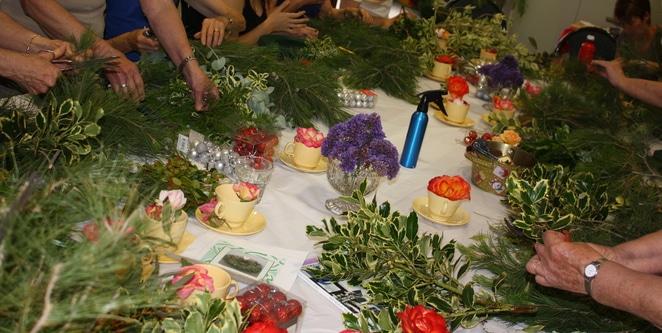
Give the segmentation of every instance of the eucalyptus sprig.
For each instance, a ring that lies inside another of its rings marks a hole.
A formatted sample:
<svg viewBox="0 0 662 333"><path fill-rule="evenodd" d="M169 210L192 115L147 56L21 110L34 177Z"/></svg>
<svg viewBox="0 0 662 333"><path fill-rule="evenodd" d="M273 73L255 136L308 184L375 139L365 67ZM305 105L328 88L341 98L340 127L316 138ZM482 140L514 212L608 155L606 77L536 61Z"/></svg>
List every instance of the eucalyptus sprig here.
<svg viewBox="0 0 662 333"><path fill-rule="evenodd" d="M367 203L364 196L365 183L350 196L341 198L358 205L358 210L346 213L347 223L341 224L333 218L323 220L324 228L311 225L307 226L307 235L324 238L317 243L324 249L318 258L321 268L310 270L314 278L328 278L334 281L347 280L350 285L360 285L366 289L372 305L388 310L377 315L366 309L358 318L350 319L347 315L344 321L349 328L364 331L392 331L398 326L395 312L404 310L405 306L422 304L439 312L450 322L452 328L476 326L491 314L504 312L531 313L537 311L535 307L501 303L496 295L502 277L496 276L491 290L475 290L472 282L465 284L459 282L469 268L469 262L462 257L456 257L456 244L454 240L444 243L442 236L435 234L418 235L418 218L414 211L405 217L396 211L391 214L389 202L377 204L375 199Z"/></svg>

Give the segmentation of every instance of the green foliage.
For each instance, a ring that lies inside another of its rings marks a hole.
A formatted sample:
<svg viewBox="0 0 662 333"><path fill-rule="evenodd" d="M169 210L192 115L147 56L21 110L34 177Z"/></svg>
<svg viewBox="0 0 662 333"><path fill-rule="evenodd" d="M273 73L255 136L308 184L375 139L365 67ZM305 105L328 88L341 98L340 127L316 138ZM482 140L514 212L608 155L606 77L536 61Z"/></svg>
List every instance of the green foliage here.
<svg viewBox="0 0 662 333"><path fill-rule="evenodd" d="M552 167L538 164L532 168L523 170L521 176L511 173L506 182L507 192L507 200L517 217L511 222L514 227L520 229L524 236L539 242L545 230L566 230L576 221L601 221L607 217L609 203L605 184L596 183L592 173L577 173L569 172L559 165Z"/></svg>
<svg viewBox="0 0 662 333"><path fill-rule="evenodd" d="M241 308L237 300L227 301L219 299L212 299L210 293L196 293L197 300L197 304L185 307L182 311L183 313L180 318L170 317L163 320L160 327L155 325L153 332L178 333L234 333L241 332L246 324L244 319L241 314Z"/></svg>
<svg viewBox="0 0 662 333"><path fill-rule="evenodd" d="M307 235L324 238L317 243L323 248L318 260L323 268L310 270L315 278L328 278L335 281L347 280L350 285L360 285L366 289L372 305L385 307L378 315L366 308L358 318L344 317L347 327L365 332L378 330L389 332L398 326L395 313L403 310L406 305L423 304L438 311L450 322L452 327L472 327L485 320L488 314L513 311L536 312L534 307L520 307L503 303L495 297L500 283L495 283L492 289L475 291L472 283L464 284L460 282L470 264L461 257L456 257L456 244L454 240L444 244L442 236L434 234L418 235L418 219L415 212L403 217L398 211L391 213L389 203L376 204L375 199L370 203L366 201L362 192L365 188L365 181L361 188L343 199L358 205L359 210L347 212L347 223L339 224L333 217L323 221L324 227L307 226Z"/></svg>
<svg viewBox="0 0 662 333"><path fill-rule="evenodd" d="M537 70L538 66L535 61L535 56L529 54L528 49L522 44L518 42L516 34L512 34L502 28L502 23L508 19L502 14L497 14L487 18L481 18L475 19L471 17L471 11L474 7L468 6L462 11L454 10L450 12L443 22L438 22L443 28L451 33L448 39L447 48L451 50L466 61L479 58L481 49L492 49L496 50L499 58L511 53L518 60L520 67L523 72L533 72Z"/></svg>
<svg viewBox="0 0 662 333"><path fill-rule="evenodd" d="M200 169L194 165L185 157L173 152L171 156L164 161L158 160L151 164L144 164L141 170L143 178L142 189L142 193L150 193L149 189L162 190L171 190L178 189L182 191L187 199L186 204L183 209L192 214L196 208L203 204L208 202L214 195L214 189L225 176L219 173L216 169L208 170Z"/></svg>

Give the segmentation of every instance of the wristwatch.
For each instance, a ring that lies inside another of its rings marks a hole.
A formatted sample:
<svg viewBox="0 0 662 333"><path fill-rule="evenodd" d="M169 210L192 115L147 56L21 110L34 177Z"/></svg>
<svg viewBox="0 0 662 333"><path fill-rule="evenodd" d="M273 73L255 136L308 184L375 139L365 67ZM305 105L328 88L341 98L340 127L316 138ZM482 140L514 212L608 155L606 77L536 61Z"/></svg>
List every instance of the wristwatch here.
<svg viewBox="0 0 662 333"><path fill-rule="evenodd" d="M591 284L597 275L599 271L600 266L608 259L604 258L601 258L597 260L592 262L585 266L584 271L585 288L588 295L591 296Z"/></svg>

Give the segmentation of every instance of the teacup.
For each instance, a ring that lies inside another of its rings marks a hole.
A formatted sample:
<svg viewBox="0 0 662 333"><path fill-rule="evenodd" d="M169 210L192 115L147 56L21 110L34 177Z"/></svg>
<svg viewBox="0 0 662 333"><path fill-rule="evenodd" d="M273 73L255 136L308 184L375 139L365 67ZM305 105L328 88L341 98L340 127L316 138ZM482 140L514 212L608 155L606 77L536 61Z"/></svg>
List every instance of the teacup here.
<svg viewBox="0 0 662 333"><path fill-rule="evenodd" d="M452 201L447 198L439 196L428 190L428 210L431 216L436 219L443 222L450 220L456 212L459 207L464 200L460 200Z"/></svg>
<svg viewBox="0 0 662 333"><path fill-rule="evenodd" d="M452 66L453 65L445 63L437 61L434 61L434 66L432 70L432 75L435 77L442 79L446 79L451 76Z"/></svg>
<svg viewBox="0 0 662 333"><path fill-rule="evenodd" d="M465 101L462 105L454 103L449 100L444 106L446 111L447 117L448 120L457 123L462 124L465 122L469 109L470 105Z"/></svg>
<svg viewBox="0 0 662 333"><path fill-rule="evenodd" d="M242 226L245 221L249 219L254 210L256 204L256 200L247 202L235 201L219 201L214 208L214 212L217 217L224 220L228 224L230 228L237 228Z"/></svg>
<svg viewBox="0 0 662 333"><path fill-rule="evenodd" d="M499 118L500 120L502 112L506 117L507 119L511 119L513 118L516 111L515 109L509 110L504 110L496 108L492 108L494 109L492 111L498 120Z"/></svg>
<svg viewBox="0 0 662 333"><path fill-rule="evenodd" d="M309 147L304 144L300 142L290 142L285 145L284 153L292 158L294 164L301 167L308 168L313 168L317 167L322 156L321 151L321 147L313 148L314 147Z"/></svg>
<svg viewBox="0 0 662 333"><path fill-rule="evenodd" d="M214 290L211 294L212 298L217 299L222 299L227 300L235 298L237 296L239 289L238 283L234 280L232 278L228 272L218 266L207 264L194 264L197 266L204 267L207 271L207 275L212 278L213 282ZM195 292L184 300L184 304L191 305L196 303L196 294Z"/></svg>
<svg viewBox="0 0 662 333"><path fill-rule="evenodd" d="M215 190L216 197L218 202L223 201L241 201L239 197L237 195L233 188L234 183L228 183L226 184L222 184L216 187Z"/></svg>

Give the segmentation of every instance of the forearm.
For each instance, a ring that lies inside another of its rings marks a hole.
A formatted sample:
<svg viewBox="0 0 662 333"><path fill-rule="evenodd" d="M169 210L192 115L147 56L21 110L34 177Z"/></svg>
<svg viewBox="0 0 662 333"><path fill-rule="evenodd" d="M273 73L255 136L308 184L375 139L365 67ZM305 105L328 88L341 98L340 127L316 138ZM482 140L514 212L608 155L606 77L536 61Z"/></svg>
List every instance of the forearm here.
<svg viewBox="0 0 662 333"><path fill-rule="evenodd" d="M33 19L49 37L66 41L72 36L78 41L81 35L89 31L89 30L67 10L54 0L21 0L25 14ZM96 40L102 38L95 36Z"/></svg>
<svg viewBox="0 0 662 333"><path fill-rule="evenodd" d="M596 301L604 305L622 310L636 315L652 323L658 327L662 327L662 277L655 275L638 272L627 268L614 262L608 261L603 263L597 276L593 281L591 286L592 296Z"/></svg>
<svg viewBox="0 0 662 333"><path fill-rule="evenodd" d="M187 3L197 11L207 18L211 18L219 16L224 16L232 20L232 25L228 26L226 25L227 29L232 29L236 31L243 31L246 27L246 22L240 11L238 11L229 5L224 1L200 0L188 0Z"/></svg>
<svg viewBox="0 0 662 333"><path fill-rule="evenodd" d="M239 36L238 40L243 43L250 45L257 45L258 41L261 36L270 34L274 32L267 20L252 30L240 36Z"/></svg>
<svg viewBox="0 0 662 333"><path fill-rule="evenodd" d="M130 33L127 33L123 34L108 40L107 41L111 47L123 53L126 53L134 51L134 49L131 43L131 38Z"/></svg>
<svg viewBox="0 0 662 333"><path fill-rule="evenodd" d="M184 27L177 10L171 0L140 0L141 7L147 18L150 25L161 45L175 65L179 66L186 57L193 55L193 52L189 43Z"/></svg>
<svg viewBox="0 0 662 333"><path fill-rule="evenodd" d="M657 107L662 107L662 82L635 78L623 77L611 83L617 88L632 97Z"/></svg>
<svg viewBox="0 0 662 333"><path fill-rule="evenodd" d="M662 253L662 230L661 230L627 242L623 243L614 247L614 253L616 253L614 260L634 270L641 272L655 274L662 273L662 260L660 260L659 254Z"/></svg>

